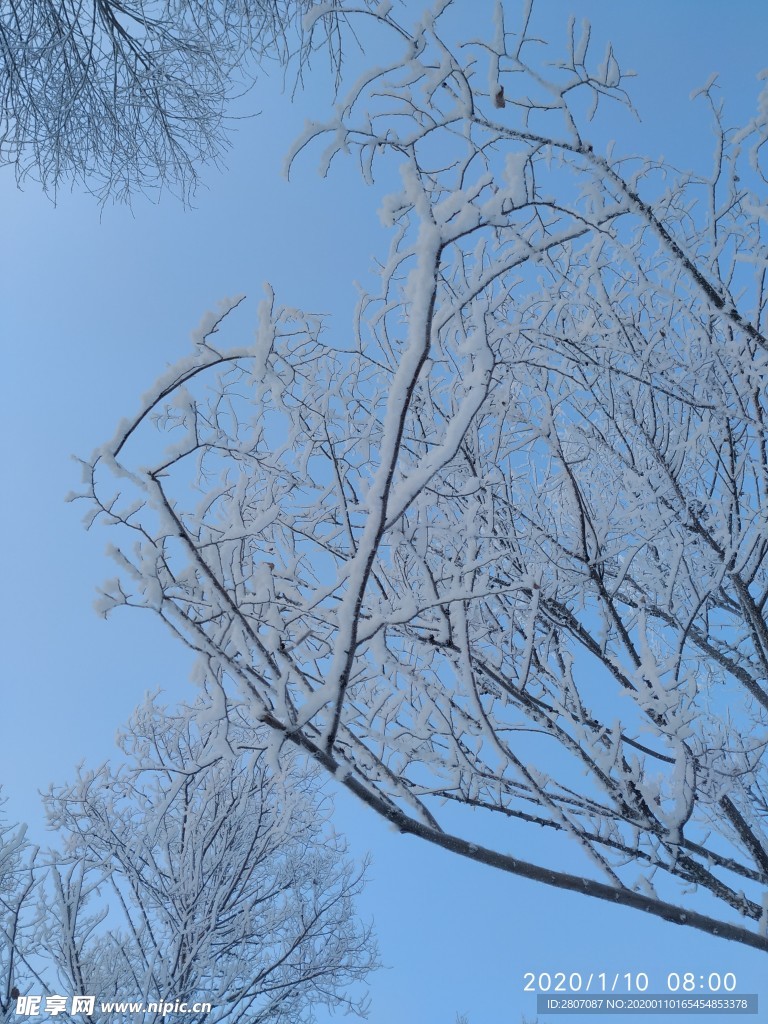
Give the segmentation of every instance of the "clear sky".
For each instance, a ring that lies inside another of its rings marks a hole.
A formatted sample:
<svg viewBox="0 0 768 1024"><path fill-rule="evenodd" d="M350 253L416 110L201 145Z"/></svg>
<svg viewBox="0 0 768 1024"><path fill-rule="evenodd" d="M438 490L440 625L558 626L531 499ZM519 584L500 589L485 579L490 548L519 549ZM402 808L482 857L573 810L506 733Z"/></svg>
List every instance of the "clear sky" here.
<svg viewBox="0 0 768 1024"><path fill-rule="evenodd" d="M387 250L377 211L385 186L363 186L352 160L335 164L328 181L317 177L313 155L301 159L289 184L279 175L283 156L307 117L321 117L332 98L321 59L302 93L282 92L279 74L248 96L246 109L262 108L261 116L239 122L225 170L207 169L194 209L183 209L170 194L156 205L138 198L133 209L98 206L82 193L62 194L55 208L30 181L20 193L8 168L0 174L1 225L3 503L2 669L5 685L0 771L11 819L28 820L35 836L43 841L38 790L69 777L78 761L99 762L114 755L113 735L146 690L162 687L170 697L192 697L187 653L151 616L123 610L104 623L91 609L97 583L114 571L103 553L106 535L81 529L79 508L63 499L80 481L71 453L85 455L112 434L116 421L136 408L139 396L165 367L187 351L191 329L222 297L245 291L251 300L234 314L231 337L251 332L263 281L269 280L284 303L337 314L335 329L345 331L357 297L353 283L369 274L373 257ZM521 990L524 971L647 972L659 992L669 971L736 972L739 992L758 992L768 1013L768 968L763 955L645 917L500 874L392 833L370 813L341 795L336 820L358 857L370 849L375 860L360 909L375 919L385 969L371 979L372 1024L451 1024L459 1011L473 1024L499 1024L536 1016L534 996ZM563 39L569 13L592 20L598 44L610 38L623 65L639 72L631 92L643 118L639 126L624 114L614 124L619 147L705 170L713 145L704 104L690 104L689 93L718 71L728 110L735 121L754 110L758 71L768 64L768 5L758 0L650 0L541 0L538 21L546 37ZM456 0L476 36L486 29L487 0ZM352 55L350 65L379 57ZM407 0L415 14L423 0Z"/></svg>

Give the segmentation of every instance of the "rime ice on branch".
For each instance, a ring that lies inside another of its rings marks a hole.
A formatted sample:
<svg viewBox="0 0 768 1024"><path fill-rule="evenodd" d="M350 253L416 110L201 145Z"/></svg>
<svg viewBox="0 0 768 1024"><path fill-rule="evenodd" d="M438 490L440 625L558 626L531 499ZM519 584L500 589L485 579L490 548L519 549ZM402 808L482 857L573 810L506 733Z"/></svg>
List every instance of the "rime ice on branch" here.
<svg viewBox="0 0 768 1024"><path fill-rule="evenodd" d="M8 824L3 809L4 799L0 798L0 1023L5 1024L15 1016L16 996L29 984L38 980L31 962L37 947L35 929L35 904L39 889L40 873L37 861L38 850L28 839L26 826L12 826Z"/></svg>
<svg viewBox="0 0 768 1024"><path fill-rule="evenodd" d="M39 919L39 941L65 989L133 1003L210 1003L211 1011L189 1019L231 1023L282 1024L311 1020L318 1005L364 1015L366 1004L355 988L376 965L375 940L354 911L365 873L348 861L345 844L328 825L329 806L318 788L319 769L302 764L293 748L276 759L264 729L254 728L236 707L225 724L216 719L216 700L168 711L149 699L136 712L120 741L126 761L117 769L80 770L74 783L52 788L46 799L49 821L59 834ZM91 1020L108 1022L115 1014L97 1011ZM159 1022L164 1014L149 1012L144 1019Z"/></svg>
<svg viewBox="0 0 768 1024"><path fill-rule="evenodd" d="M306 751L400 830L498 867L768 950L762 899L768 884L768 623L768 472L764 119L729 134L712 86L705 91L719 144L708 175L682 175L655 161L598 150L580 121L581 98L629 104L615 51L593 59L588 34L571 27L567 56L554 66L533 41L536 12L527 11L523 31L502 3L486 39L451 45L450 7L407 31L383 7L376 16L395 42L391 60L358 81L329 124L309 126L295 153L321 140L326 170L336 153L356 153L368 180L396 165L402 185L381 207L393 237L378 293L361 299L351 344L322 340L318 319L264 301L254 346L226 349L212 336L159 383L135 418L85 468L91 514L119 526L121 574L100 603L151 606L200 656L210 680L248 702L255 717ZM534 863L516 841L522 827L552 848ZM572 852L574 874L554 870L565 843ZM445 803L475 813L460 829Z"/></svg>
<svg viewBox="0 0 768 1024"><path fill-rule="evenodd" d="M54 198L63 184L78 182L104 202L109 198L130 201L137 192L157 193L170 187L186 200L194 193L202 164L219 161L229 144L227 104L253 84L256 65L274 62L298 64L298 78L318 45L327 50L336 73L341 65L340 22L335 3L318 4L313 0L202 0L191 5L185 0L102 0L86 5L70 0L3 0L0 4L0 165L13 165L19 185L30 175Z"/></svg>

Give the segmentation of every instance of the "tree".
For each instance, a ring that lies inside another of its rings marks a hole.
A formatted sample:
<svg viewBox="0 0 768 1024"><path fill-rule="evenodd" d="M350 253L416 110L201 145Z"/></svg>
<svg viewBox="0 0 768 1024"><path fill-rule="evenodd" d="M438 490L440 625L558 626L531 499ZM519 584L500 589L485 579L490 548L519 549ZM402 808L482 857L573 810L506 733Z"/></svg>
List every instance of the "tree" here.
<svg viewBox="0 0 768 1024"><path fill-rule="evenodd" d="M226 103L251 83L254 65L274 58L285 64L295 49L304 63L323 35L334 62L340 58L339 22L331 4L314 24L304 29L302 19L317 6L317 0L206 0L192 5L181 0L100 0L89 6L70 0L5 0L0 6L0 163L14 165L18 183L32 175L53 195L67 181L82 182L103 201L112 196L128 200L136 192L175 188L187 199L197 183L200 165L218 159L227 144Z"/></svg>
<svg viewBox="0 0 768 1024"><path fill-rule="evenodd" d="M3 815L0 819L0 1022L9 1021L14 1011L16 994L20 986L24 986L35 975L27 958L34 947L31 936L34 923L34 908L40 876L36 870L37 849L28 840L25 827L8 825Z"/></svg>
<svg viewBox="0 0 768 1024"><path fill-rule="evenodd" d="M365 1011L351 987L377 965L372 933L354 915L354 901L363 884L363 873L348 861L344 842L327 827L328 809L318 793L316 768L301 767L295 754L277 757L234 708L223 731L203 703L170 714L151 700L138 709L120 742L127 760L117 769L81 770L75 783L53 788L46 799L48 814L62 845L53 855L41 945L52 959L66 991L97 997L92 1021L113 1019L114 1013L99 1010L100 999L159 1005L156 1012L144 1012L143 1020L242 1021L276 1024L314 1020L313 1009L320 1005ZM210 1012L190 1013L196 1003L211 1003ZM186 1013L167 1012L181 1000L188 1004Z"/></svg>
<svg viewBox="0 0 768 1024"><path fill-rule="evenodd" d="M339 151L356 152L368 181L398 165L402 184L382 205L393 234L378 293L361 298L352 344L326 342L320 319L278 306L270 293L261 307L257 343L227 348L215 336L234 300L203 322L193 354L162 376L134 417L84 467L90 520L100 518L134 540L113 550L122 574L105 588L101 611L126 603L151 608L201 656L210 680L250 703L252 716L307 753L398 829L485 864L768 950L768 623L768 481L765 205L758 193L765 183L766 93L754 121L730 132L712 82L704 90L718 142L713 169L702 177L641 157L622 158L582 126L585 111L628 99L618 59L610 45L601 61L591 58L589 30L570 30L567 56L555 63L540 44L530 7L515 33L500 2L490 40L452 46L451 9L442 4L410 34L381 9L378 22L406 48L359 81L328 125L310 125L294 152L327 138L324 169ZM531 861L528 834L549 845ZM566 850L574 872L557 867Z"/></svg>

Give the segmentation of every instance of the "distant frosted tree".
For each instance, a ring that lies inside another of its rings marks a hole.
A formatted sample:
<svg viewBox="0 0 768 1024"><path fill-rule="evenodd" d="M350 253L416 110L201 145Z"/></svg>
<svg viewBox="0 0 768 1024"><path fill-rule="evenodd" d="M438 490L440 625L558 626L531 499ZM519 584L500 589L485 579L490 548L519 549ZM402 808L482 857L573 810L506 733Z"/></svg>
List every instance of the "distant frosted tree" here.
<svg viewBox="0 0 768 1024"><path fill-rule="evenodd" d="M28 841L25 826L10 826L0 811L0 1022L4 1023L12 1018L15 1009L16 995L34 976L28 957L35 946L31 934L34 924L34 910L39 878L36 868L37 849Z"/></svg>
<svg viewBox="0 0 768 1024"><path fill-rule="evenodd" d="M278 759L264 744L264 733L244 724L235 710L225 728L207 720L203 705L169 714L150 701L137 711L121 741L126 760L118 769L81 770L74 784L52 788L46 802L49 819L58 836L41 924L41 948L53 961L65 991L97 996L93 1021L112 1020L115 1014L99 1011L99 1000L152 1003L211 1003L210 1013L145 1012L142 1021L194 1020L280 1024L311 1021L318 1006L361 1011L365 1003L354 995L377 960L372 934L355 915L354 901L363 884L363 872L349 863L344 843L328 826L328 811L317 790L317 769L299 766L295 753Z"/></svg>
<svg viewBox="0 0 768 1024"><path fill-rule="evenodd" d="M317 0L208 0L192 4L182 0L98 0L90 5L67 0L1 0L0 5L0 164L14 165L19 183L28 177L39 179L46 191L54 194L64 183L82 182L102 200L112 197L128 200L133 193L171 187L187 198L194 187L202 164L219 159L227 144L226 101L249 86L256 65L274 59L285 63L293 49L304 62L312 49L326 42L334 62L340 57L339 24L332 2L311 29L303 30L301 19L317 5Z"/></svg>
<svg viewBox="0 0 768 1024"><path fill-rule="evenodd" d="M265 300L256 342L227 348L215 333L228 306L204 322L192 355L163 375L140 409L84 469L91 514L121 529L120 578L107 585L100 609L126 604L152 608L201 655L210 680L249 703L253 717L305 751L399 830L488 865L768 950L768 419L766 91L751 122L729 131L712 82L704 90L718 143L707 174L681 173L641 155L619 156L586 121L605 102L629 103L615 51L593 60L589 29L569 31L565 57L553 62L530 8L512 25L507 4L496 3L493 32L466 44L445 4L409 33L381 8L379 23L404 43L359 81L326 125L310 125L295 150L325 140L324 170L340 151L357 153L367 180L398 168L401 184L381 205L393 237L376 294L362 296L352 336L334 345L316 318Z"/></svg>

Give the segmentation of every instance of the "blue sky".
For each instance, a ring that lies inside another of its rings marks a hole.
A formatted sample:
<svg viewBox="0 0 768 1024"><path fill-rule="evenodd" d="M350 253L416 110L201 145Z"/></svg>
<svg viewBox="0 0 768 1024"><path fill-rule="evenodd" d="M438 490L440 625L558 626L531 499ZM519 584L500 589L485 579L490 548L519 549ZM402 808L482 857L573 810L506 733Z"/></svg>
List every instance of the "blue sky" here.
<svg viewBox="0 0 768 1024"><path fill-rule="evenodd" d="M85 455L112 434L116 421L136 408L140 395L164 368L187 351L189 335L203 313L225 296L245 291L251 300L234 314L231 328L250 335L263 282L269 280L284 303L336 314L335 329L344 332L357 299L353 281L364 279L387 244L376 212L386 186L364 186L351 160L336 163L328 180L318 178L313 154L300 159L289 184L280 175L283 156L307 117L321 117L331 98L321 59L293 102L276 74L249 96L244 109L262 108L261 116L239 122L225 171L208 168L194 208L186 210L169 194L156 205L139 198L132 209L99 206L82 193L62 194L55 208L30 181L20 193L7 167L0 175L3 233L1 279L5 367L2 377L4 497L0 510L6 543L2 608L5 703L0 769L11 819L27 820L42 840L38 791L71 775L77 761L99 762L114 755L114 734L146 690L162 687L170 697L191 697L188 654L150 616L120 612L105 623L91 610L96 585L113 570L102 552L108 536L81 529L79 505L63 503L80 478L71 454ZM521 990L524 971L647 972L659 992L669 971L736 972L739 992L758 992L768 1006L765 955L467 863L390 831L370 813L339 795L337 824L358 856L370 849L375 860L360 909L375 920L385 969L371 980L372 1024L452 1024L456 1012L467 1012L471 1024L493 1024L535 1017L535 999ZM622 150L666 157L678 166L706 169L713 144L705 107L688 96L717 70L730 116L736 122L754 109L757 73L767 62L768 8L756 0L724 4L719 0L647 0L641 5L604 0L544 0L537 21L549 38L564 38L569 13L592 20L599 53L609 37L623 65L639 72L631 91L643 122L621 115L610 126ZM475 35L484 27L484 3L460 0Z"/></svg>

